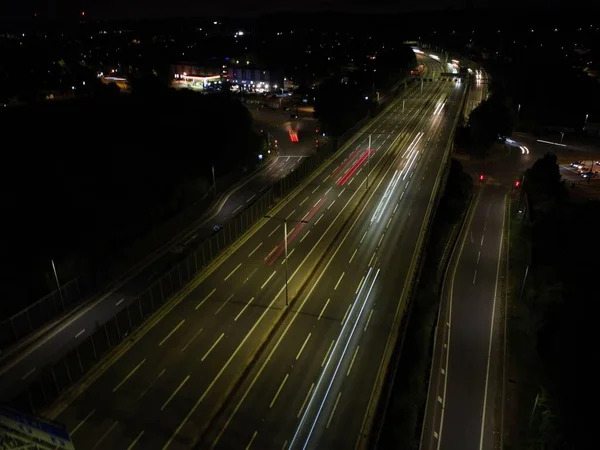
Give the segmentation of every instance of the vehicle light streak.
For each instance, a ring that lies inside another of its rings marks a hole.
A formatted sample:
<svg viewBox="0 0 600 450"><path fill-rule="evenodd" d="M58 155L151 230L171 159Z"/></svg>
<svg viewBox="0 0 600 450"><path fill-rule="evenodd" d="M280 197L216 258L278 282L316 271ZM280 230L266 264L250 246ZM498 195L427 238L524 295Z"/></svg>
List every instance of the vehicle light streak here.
<svg viewBox="0 0 600 450"><path fill-rule="evenodd" d="M355 162L336 182L337 186L342 186L346 184L350 178L354 175L359 168L375 150L373 148L369 148L364 152L361 155Z"/></svg>
<svg viewBox="0 0 600 450"><path fill-rule="evenodd" d="M313 435L316 425L319 420L325 404L327 400L333 384L336 378L353 337L366 306L371 292L381 269L377 269L364 298L363 303L359 305L359 301L365 288L368 284L373 269L370 267L368 272L357 296L351 307L348 317L353 317L357 308L360 308L353 320L347 319L333 348L309 401L305 411L293 437L290 444L289 449L293 449L297 444L304 450L306 449ZM318 400L317 396L322 389L325 389L323 396L314 415L314 418L309 419L312 408L317 404ZM305 438L301 438L301 432L310 420L310 424ZM335 367L329 380L325 379L328 371L335 363ZM337 364L333 361L339 349L343 344L343 348L337 359ZM346 338L343 337L347 334Z"/></svg>
<svg viewBox="0 0 600 450"><path fill-rule="evenodd" d="M343 160L341 164L332 172L331 177L335 177L339 171L345 167L352 159L356 154L359 150L353 150L347 158Z"/></svg>
<svg viewBox="0 0 600 450"><path fill-rule="evenodd" d="M406 165L400 172L396 170L385 191L370 222L372 224L374 221L378 223L384 211L387 206L394 190L403 174L405 179L408 172ZM416 153L415 148L424 134L423 132L419 132L415 137L407 149L409 153L409 170L412 163L411 159Z"/></svg>

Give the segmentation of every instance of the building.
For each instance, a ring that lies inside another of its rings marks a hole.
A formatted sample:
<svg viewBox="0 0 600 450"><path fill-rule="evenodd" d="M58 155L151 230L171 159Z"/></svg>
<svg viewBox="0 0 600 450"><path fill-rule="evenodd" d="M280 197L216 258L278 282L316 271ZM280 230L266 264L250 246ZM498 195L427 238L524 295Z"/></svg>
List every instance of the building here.
<svg viewBox="0 0 600 450"><path fill-rule="evenodd" d="M182 87L201 90L219 90L222 83L222 68L203 66L188 62L182 62L171 65L172 83L174 87Z"/></svg>
<svg viewBox="0 0 600 450"><path fill-rule="evenodd" d="M232 86L232 90L236 90L261 93L282 90L285 88L283 73L266 69L247 67L228 67L224 76Z"/></svg>

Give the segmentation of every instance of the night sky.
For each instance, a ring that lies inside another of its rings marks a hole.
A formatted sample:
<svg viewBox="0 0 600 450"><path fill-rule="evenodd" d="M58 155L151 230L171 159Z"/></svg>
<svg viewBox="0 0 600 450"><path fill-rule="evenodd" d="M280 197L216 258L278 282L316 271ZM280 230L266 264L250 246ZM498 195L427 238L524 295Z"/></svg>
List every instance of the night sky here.
<svg viewBox="0 0 600 450"><path fill-rule="evenodd" d="M85 11L87 17L91 19L100 18L150 18L222 15L237 16L254 16L269 12L282 11L314 12L329 10L357 13L390 13L419 10L452 8L461 9L470 6L477 8L494 7L507 8L575 6L580 1L548 0L508 0L492 2L481 0L419 0L415 1L381 0L297 0L293 1L271 0L233 0L221 1L189 0L19 0L0 0L0 14L5 19L11 17L31 17L35 11L41 16L56 18L73 16L81 11Z"/></svg>

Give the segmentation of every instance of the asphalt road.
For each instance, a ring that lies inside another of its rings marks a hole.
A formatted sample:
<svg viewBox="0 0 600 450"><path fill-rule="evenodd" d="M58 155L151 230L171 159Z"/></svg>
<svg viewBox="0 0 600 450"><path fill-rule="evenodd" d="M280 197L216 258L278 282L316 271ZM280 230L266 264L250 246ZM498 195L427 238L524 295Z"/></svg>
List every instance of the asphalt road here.
<svg viewBox="0 0 600 450"><path fill-rule="evenodd" d="M515 140L507 143L508 148L481 161L463 161L466 170L473 177L478 194L451 259L445 280L436 337L427 405L422 434L421 449L476 450L497 448L498 440L502 433L501 413L502 403L501 355L503 343L501 335L503 299L501 288L504 274L501 265L501 241L504 227L505 195L514 187L514 181L546 151L529 143L525 152L520 149L525 143ZM479 182L479 174L484 174L484 183Z"/></svg>
<svg viewBox="0 0 600 450"><path fill-rule="evenodd" d="M299 298L299 306L292 311L246 380L198 448L258 448L353 448L364 431L366 415L374 404L374 388L379 385L384 354L395 342L393 338L394 326L405 305L401 300L425 216L439 171L442 158L456 114L462 88L447 84L437 95L446 94L448 100L440 115L433 115L439 104L433 101L419 121L411 122L407 138L399 141L394 159L388 163L383 177L377 181L354 221L344 230L339 243L318 273L317 281Z"/></svg>
<svg viewBox="0 0 600 450"><path fill-rule="evenodd" d="M35 372L68 353L80 341L96 330L97 324L102 324L113 317L141 292L152 283L155 276L163 273L166 268L181 258L181 254L196 243L213 234L213 226L222 224L239 214L277 180L294 169L301 161L302 157L286 157L274 157L256 176L250 178L238 189L229 193L216 214L183 236L180 242L158 254L155 259L136 273L122 285L102 295L97 302L92 302L78 314L66 320L30 346L10 354L4 354L1 367L0 398L8 398L10 394L23 388ZM73 338L78 335L78 339Z"/></svg>
<svg viewBox="0 0 600 450"><path fill-rule="evenodd" d="M265 219L262 225L237 243L229 257L203 275L192 292L163 317L144 336L139 336L130 349L95 380L90 380L85 390L73 401L62 405L50 416L67 425L76 445L81 448L135 447L142 448L186 448L197 439L230 387L251 358L273 322L279 318L285 302L282 240L283 226L280 219L289 218L289 294L293 298L328 248L364 192L361 186L366 177L365 163L370 166L374 183L378 183L380 171L387 170L389 158L396 155L394 143L411 138L414 121L421 119L423 106L430 111L433 106L424 99L430 99L439 86L433 84L422 96L417 90L407 99L404 113L400 101L378 117L373 125L373 152L368 163L365 158L366 136L362 136L336 158L274 212L276 219ZM292 221L303 218L308 222L295 228Z"/></svg>

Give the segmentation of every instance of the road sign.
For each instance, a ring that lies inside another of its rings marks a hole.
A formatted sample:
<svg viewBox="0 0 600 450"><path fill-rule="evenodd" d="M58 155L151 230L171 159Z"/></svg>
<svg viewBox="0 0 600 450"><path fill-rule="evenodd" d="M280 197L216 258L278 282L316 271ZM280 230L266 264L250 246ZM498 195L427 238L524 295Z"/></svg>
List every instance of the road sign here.
<svg viewBox="0 0 600 450"><path fill-rule="evenodd" d="M40 448L74 450L73 444L69 434L65 426L42 418L32 416L13 409L4 405L0 405L0 430L4 433L8 433L11 438L20 440L25 443L36 445Z"/></svg>

